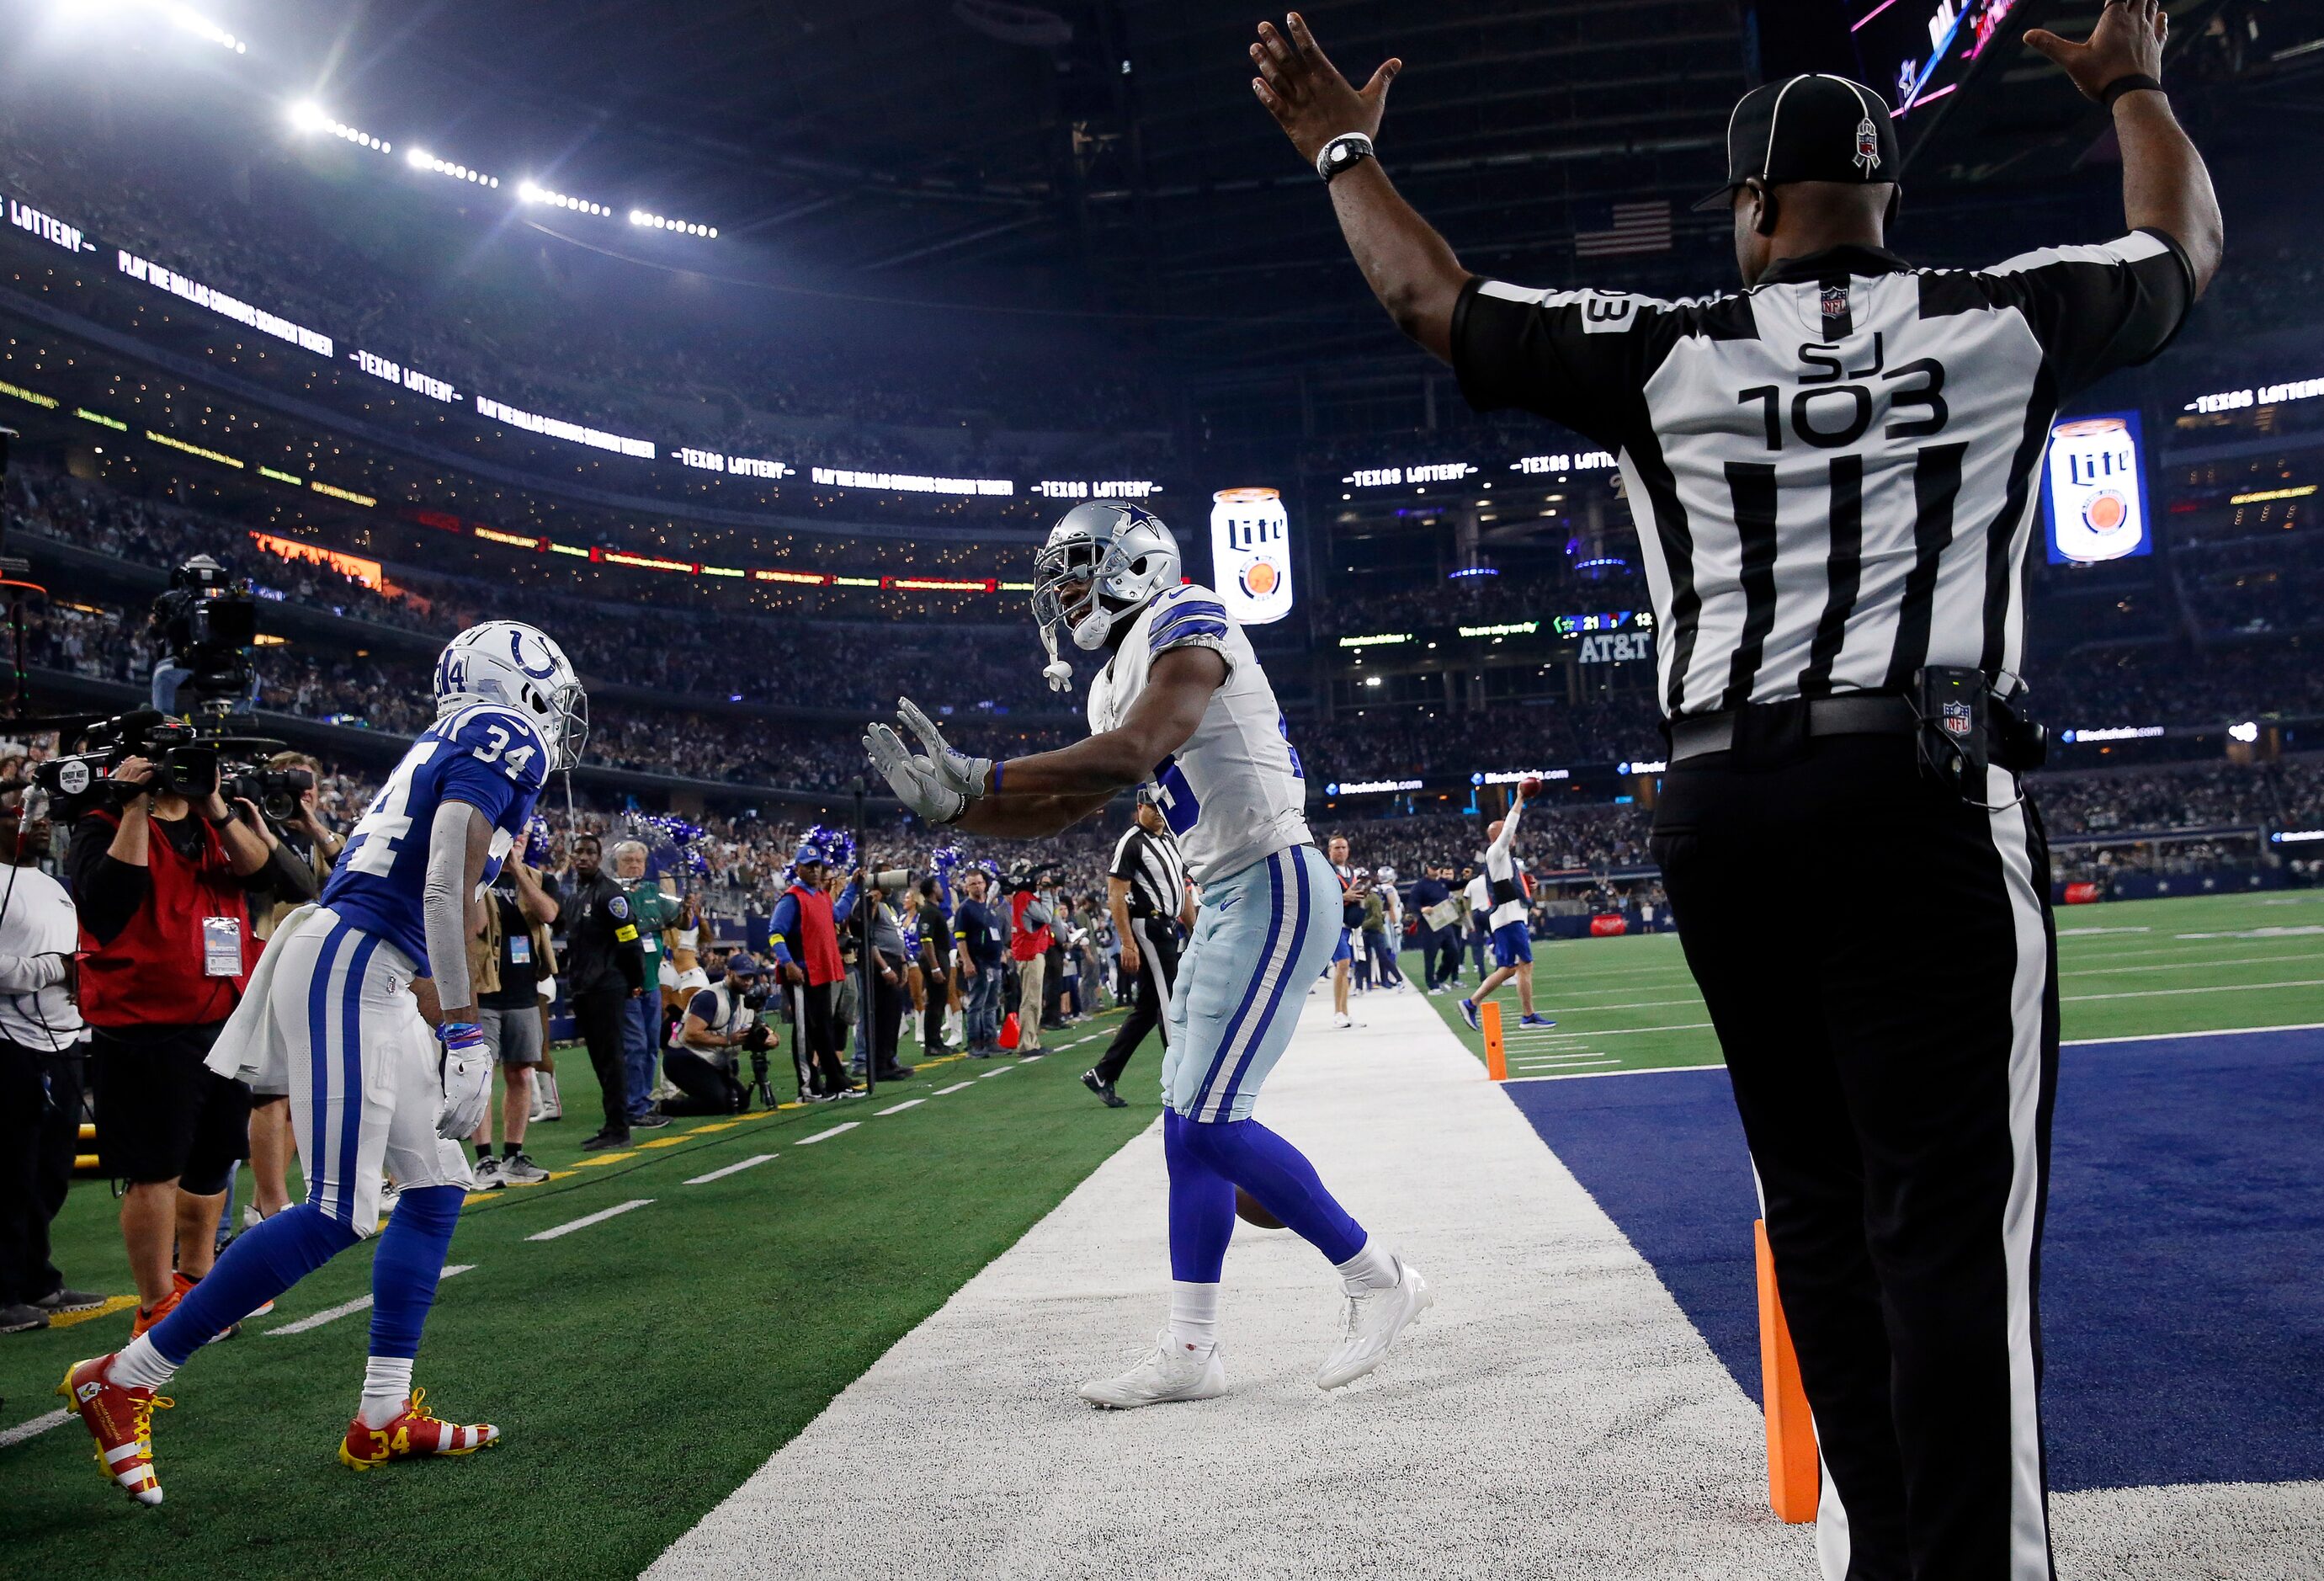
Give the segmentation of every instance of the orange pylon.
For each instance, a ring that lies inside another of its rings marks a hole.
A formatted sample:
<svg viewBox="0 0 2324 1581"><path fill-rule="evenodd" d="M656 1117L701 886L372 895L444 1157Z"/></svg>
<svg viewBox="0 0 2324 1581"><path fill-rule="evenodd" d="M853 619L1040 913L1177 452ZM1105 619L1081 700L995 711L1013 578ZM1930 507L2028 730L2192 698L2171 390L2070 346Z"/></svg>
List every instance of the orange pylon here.
<svg viewBox="0 0 2324 1581"><path fill-rule="evenodd" d="M1498 1003L1489 1000L1479 1007L1489 1079L1495 1081L1506 1081L1508 1075L1500 1008Z"/></svg>
<svg viewBox="0 0 2324 1581"><path fill-rule="evenodd" d="M1764 1220L1754 1221L1764 1405L1771 1508L1780 1519L1792 1524L1815 1521L1820 1496L1820 1463L1814 1428L1776 1285L1772 1256Z"/></svg>

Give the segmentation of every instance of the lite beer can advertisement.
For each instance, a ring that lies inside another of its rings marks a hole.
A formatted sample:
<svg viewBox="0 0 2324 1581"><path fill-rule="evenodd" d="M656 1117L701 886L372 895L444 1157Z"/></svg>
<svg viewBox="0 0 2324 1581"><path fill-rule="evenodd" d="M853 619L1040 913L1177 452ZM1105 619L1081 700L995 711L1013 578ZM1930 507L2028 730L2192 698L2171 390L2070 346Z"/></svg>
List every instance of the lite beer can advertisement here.
<svg viewBox="0 0 2324 1581"><path fill-rule="evenodd" d="M2054 425L2046 458L2044 493L2051 563L2092 563L2151 553L2152 539L2144 498L2140 422L2135 411L2062 421Z"/></svg>
<svg viewBox="0 0 2324 1581"><path fill-rule="evenodd" d="M1244 624L1263 624L1281 620L1292 611L1294 600L1287 515L1277 489L1268 487L1237 487L1214 493L1211 523L1215 587L1230 615Z"/></svg>

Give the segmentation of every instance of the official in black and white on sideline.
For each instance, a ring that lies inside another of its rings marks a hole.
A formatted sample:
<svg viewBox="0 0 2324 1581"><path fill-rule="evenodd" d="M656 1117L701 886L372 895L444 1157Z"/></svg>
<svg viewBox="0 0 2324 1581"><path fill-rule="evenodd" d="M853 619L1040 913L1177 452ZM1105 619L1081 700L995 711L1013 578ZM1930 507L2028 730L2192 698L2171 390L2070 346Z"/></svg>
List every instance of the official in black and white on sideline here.
<svg viewBox="0 0 2324 1581"><path fill-rule="evenodd" d="M1194 898L1187 883L1183 855L1151 791L1140 790L1134 821L1117 844L1108 874L1108 903L1121 948L1122 969L1137 977L1136 1001L1097 1065L1083 1076L1084 1084L1110 1106L1126 1106L1114 1089L1124 1069L1148 1032L1161 1028L1166 1040L1168 1008L1178 969L1183 929L1193 925Z"/></svg>
<svg viewBox="0 0 2324 1581"><path fill-rule="evenodd" d="M2102 245L2049 248L1980 269L1916 269L1882 246L1902 173L1891 120L1878 94L1841 78L1805 76L1753 89L1729 122L1728 183L1706 203L1730 207L1745 291L1674 303L1619 291L1535 291L1475 278L1396 192L1372 150L1395 61L1353 89L1293 16L1288 38L1262 23L1253 89L1323 179L1354 256L1400 328L1453 367L1474 406L1536 411L1615 451L1634 507L1661 640L1659 682L1673 744L1653 840L1687 956L1717 1028L1757 1171L1782 1296L1825 1462L1817 1547L1829 1581L2051 1576L2040 1412L2039 1255L2058 1040L2046 845L2014 772L2035 761L2037 738L2014 710L2037 472L2060 402L2099 376L2159 352L2218 264L2222 228L2208 176L2158 83L2166 20L2153 0L2110 0L2085 44L2034 29L2024 39L2109 109L2120 147L2127 235ZM1846 927L1787 929L1771 913L1766 875L1848 899Z"/></svg>

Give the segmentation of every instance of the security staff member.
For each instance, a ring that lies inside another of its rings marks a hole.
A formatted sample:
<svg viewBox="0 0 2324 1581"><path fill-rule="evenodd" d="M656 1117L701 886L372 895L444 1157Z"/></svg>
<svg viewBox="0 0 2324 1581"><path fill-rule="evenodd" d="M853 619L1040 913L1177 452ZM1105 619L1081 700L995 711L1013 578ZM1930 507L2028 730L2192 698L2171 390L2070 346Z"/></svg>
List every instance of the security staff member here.
<svg viewBox="0 0 2324 1581"><path fill-rule="evenodd" d="M649 988L638 928L625 887L602 869L602 844L595 835L580 834L571 843L573 882L560 901L567 941L565 955L566 991L600 1084L604 1119L601 1129L581 1144L584 1151L626 1146L631 1135L624 1055L624 1027L632 1002L640 1000Z"/></svg>
<svg viewBox="0 0 2324 1581"><path fill-rule="evenodd" d="M1981 270L1915 270L1881 246L1900 171L1890 116L1877 94L1838 77L1803 77L1754 89L1731 118L1726 187L1746 291L1670 303L1620 292L1536 291L1473 278L1397 192L1370 153L1394 60L1356 91L1330 65L1296 16L1289 39L1262 26L1255 91L1324 179L1351 249L1399 328L1454 366L1473 405L1532 409L1616 451L1641 526L1673 749L1654 842L1687 954L1718 1030L1759 1179L1778 1282L1827 1469L1818 1551L1831 1579L2049 1577L2036 1271L2058 1038L2043 835L2012 772L2035 754L2006 705L2024 646L2024 575L2044 443L2061 400L2165 345L2218 263L2222 227L2207 174L2158 85L2165 21L2153 0L2110 0L2087 43L2034 30L2025 39L2109 110L2120 146L2127 234L2108 243L2039 251ZM1778 871L1856 907L1846 929L1784 929L1768 917L1762 880Z"/></svg>
<svg viewBox="0 0 2324 1581"><path fill-rule="evenodd" d="M1136 1002L1096 1067L1083 1074L1083 1084L1110 1107L1127 1106L1114 1087L1142 1039L1158 1025L1166 1026L1170 998L1178 971L1181 929L1192 927L1194 908L1182 855L1157 804L1158 792L1144 787L1139 791L1134 823L1117 844L1109 873L1108 902L1121 950L1123 970L1137 975Z"/></svg>

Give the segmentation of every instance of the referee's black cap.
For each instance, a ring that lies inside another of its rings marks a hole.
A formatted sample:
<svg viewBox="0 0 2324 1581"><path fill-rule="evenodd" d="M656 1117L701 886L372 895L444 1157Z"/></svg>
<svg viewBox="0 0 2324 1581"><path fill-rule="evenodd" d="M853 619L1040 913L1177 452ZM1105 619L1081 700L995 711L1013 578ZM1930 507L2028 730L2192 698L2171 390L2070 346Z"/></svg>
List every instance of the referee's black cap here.
<svg viewBox="0 0 2324 1581"><path fill-rule="evenodd" d="M1693 206L1697 211L1729 206L1735 191L1748 178L1757 178L1770 187L1801 180L1864 184L1900 181L1901 162L1893 122L1884 99L1864 85L1833 74L1803 74L1755 88L1739 101L1731 116L1727 138L1729 181Z"/></svg>

